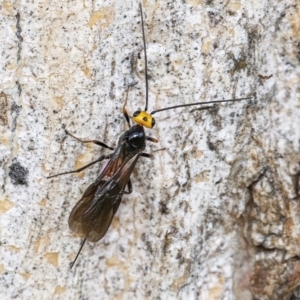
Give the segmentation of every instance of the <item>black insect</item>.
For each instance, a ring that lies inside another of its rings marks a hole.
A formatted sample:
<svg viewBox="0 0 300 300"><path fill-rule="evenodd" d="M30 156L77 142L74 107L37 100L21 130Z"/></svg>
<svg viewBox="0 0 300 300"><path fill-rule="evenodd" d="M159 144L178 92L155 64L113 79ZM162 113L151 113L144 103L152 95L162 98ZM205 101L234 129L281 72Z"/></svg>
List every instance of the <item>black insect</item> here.
<svg viewBox="0 0 300 300"><path fill-rule="evenodd" d="M50 176L47 178L52 178L61 175L79 172L102 160L108 159L108 161L96 179L86 190L79 201L71 212L68 222L70 229L74 232L82 235L84 239L74 261L71 263L71 269L77 259L86 240L93 242L99 241L106 233L119 206L123 195L132 193L132 186L130 177L133 170L140 157L152 157L152 155L144 152L146 145L146 140L157 143L155 138L150 137L145 134L144 127L151 128L155 125L153 114L166 110L198 105L240 101L251 98L245 98L186 104L168 107L147 113L148 105L148 87L147 58L142 8L140 3L141 24L142 26L144 48L145 66L146 100L145 109L136 111L132 118L136 124L132 126L130 124L130 119L125 107L128 99L128 92L123 107L123 114L129 126L129 130L125 131L120 137L115 150L102 142L94 140L83 141L67 132L69 135L83 143L87 143L91 142L108 149L114 150L114 152L108 155L102 155L98 159L79 169ZM208 109L212 107L203 107L203 109Z"/></svg>

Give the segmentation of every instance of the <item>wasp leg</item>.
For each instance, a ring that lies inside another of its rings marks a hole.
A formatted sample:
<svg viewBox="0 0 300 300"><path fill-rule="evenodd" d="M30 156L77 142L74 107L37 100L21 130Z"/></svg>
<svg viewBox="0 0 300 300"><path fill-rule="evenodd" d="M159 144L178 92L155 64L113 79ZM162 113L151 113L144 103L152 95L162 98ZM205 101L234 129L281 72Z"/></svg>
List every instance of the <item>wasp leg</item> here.
<svg viewBox="0 0 300 300"><path fill-rule="evenodd" d="M68 174L75 173L79 172L89 167L98 162L102 161L102 160L111 158L112 154L108 154L110 155L103 155L101 156L96 160L78 169L71 171L64 172L53 175L47 177L47 179L55 177L62 175Z"/></svg>
<svg viewBox="0 0 300 300"><path fill-rule="evenodd" d="M81 140L81 139L76 137L70 133L66 130L65 129L66 134L70 135L72 137L78 141L82 143L93 143L102 147L107 148L111 150L114 150L114 148L109 146L102 142L97 140Z"/></svg>
<svg viewBox="0 0 300 300"><path fill-rule="evenodd" d="M128 87L126 97L122 110L125 118L130 128L130 125L131 127L130 122L129 116L126 109L126 107L125 109L127 103L128 97L129 88Z"/></svg>
<svg viewBox="0 0 300 300"><path fill-rule="evenodd" d="M123 193L126 194L131 194L133 189L132 188L132 184L130 179L129 179L127 184L128 190L129 191L125 191L125 189Z"/></svg>
<svg viewBox="0 0 300 300"><path fill-rule="evenodd" d="M141 156L149 158L153 159L151 158L153 158L153 154L146 153L142 153ZM153 151L153 153L156 152L166 150L166 148L163 148Z"/></svg>
<svg viewBox="0 0 300 300"><path fill-rule="evenodd" d="M127 183L128 191L125 191L124 189L123 194L131 194L132 192L132 186L130 178ZM118 209L121 202L121 198L120 197L118 201L114 203L113 208L113 213L115 214Z"/></svg>
<svg viewBox="0 0 300 300"><path fill-rule="evenodd" d="M153 156L154 155L147 153L143 153L140 155L144 157L151 158L152 160Z"/></svg>
<svg viewBox="0 0 300 300"><path fill-rule="evenodd" d="M149 142L150 141L154 143L157 143L159 141L157 139L152 137L146 136L146 138Z"/></svg>
<svg viewBox="0 0 300 300"><path fill-rule="evenodd" d="M156 152L162 151L166 150L166 148L162 148L160 149L154 150L153 153Z"/></svg>

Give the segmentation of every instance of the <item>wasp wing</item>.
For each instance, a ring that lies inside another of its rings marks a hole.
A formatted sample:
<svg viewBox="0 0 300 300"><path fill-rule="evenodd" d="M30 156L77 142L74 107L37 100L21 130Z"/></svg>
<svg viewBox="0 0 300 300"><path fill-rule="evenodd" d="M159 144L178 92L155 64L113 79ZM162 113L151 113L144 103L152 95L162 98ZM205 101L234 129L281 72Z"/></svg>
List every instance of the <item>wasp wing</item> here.
<svg viewBox="0 0 300 300"><path fill-rule="evenodd" d="M97 190L102 188L104 183L106 182L95 182L90 185L86 190L79 201L78 202L72 210L68 221L70 229L74 232L79 234L83 234L84 232L83 227L82 216L84 212L88 210L93 200Z"/></svg>
<svg viewBox="0 0 300 300"><path fill-rule="evenodd" d="M126 158L131 157L130 154L125 146L124 142L123 144L119 144L112 156L111 158L103 168L95 182L96 183L102 180L109 180L117 171L123 163L124 162ZM135 153L130 153L133 154Z"/></svg>
<svg viewBox="0 0 300 300"><path fill-rule="evenodd" d="M92 242L95 242L99 240L105 235L111 223L112 219L118 208L124 192L127 183L134 167L141 153L140 152L128 157L123 163L118 170L110 179L105 181L101 180L90 185L84 193L82 197L72 211L69 218L69 226L71 230L77 233L83 234L86 239Z"/></svg>
<svg viewBox="0 0 300 300"><path fill-rule="evenodd" d="M124 157L128 156L128 153L126 156L126 150L123 143L122 145L119 145L108 162L102 169L99 175L95 181L87 188L81 198L73 209L69 218L69 226L72 231L82 235L86 231L83 227L84 224L82 220L82 216L92 205L93 199L97 199L97 195L101 192L105 183L112 178L112 177L118 170L124 161ZM93 220L89 222L85 221L88 226Z"/></svg>

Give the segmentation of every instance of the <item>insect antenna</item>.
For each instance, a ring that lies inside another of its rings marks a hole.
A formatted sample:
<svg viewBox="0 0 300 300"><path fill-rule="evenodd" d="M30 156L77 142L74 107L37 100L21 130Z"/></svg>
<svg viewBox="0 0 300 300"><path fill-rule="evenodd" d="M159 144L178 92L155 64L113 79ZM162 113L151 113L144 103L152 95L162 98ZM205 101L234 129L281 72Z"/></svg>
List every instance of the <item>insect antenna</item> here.
<svg viewBox="0 0 300 300"><path fill-rule="evenodd" d="M70 270L71 270L77 260L77 258L78 258L81 251L86 241L86 239L85 237L80 247L74 260L70 265Z"/></svg>
<svg viewBox="0 0 300 300"><path fill-rule="evenodd" d="M139 109L133 113L132 119L138 124L145 127L149 128L153 128L155 124L155 119L151 116L159 112L179 108L193 106L198 106L210 104L222 103L231 102L235 102L243 100L248 100L252 98L252 96L243 98L232 99L224 100L220 100L204 102L199 102L179 105L167 107L161 109L155 110L150 113L147 112L148 106L148 83L147 60L147 53L144 26L142 7L141 3L139 3L139 7L141 16L141 21L143 37L144 52L145 70L145 78L146 98L146 102L144 111ZM201 109L209 109L212 107L204 107Z"/></svg>
<svg viewBox="0 0 300 300"><path fill-rule="evenodd" d="M248 100L252 98L250 97L247 97L243 98L232 99L224 100L217 100L213 101L201 102L186 104L179 105L167 107L160 109L152 111L151 114L152 115L159 112L167 110L179 108L183 107L187 107L191 106L213 104L218 103L235 102L243 100ZM209 106L208 108L210 108Z"/></svg>
<svg viewBox="0 0 300 300"><path fill-rule="evenodd" d="M147 56L146 43L145 39L144 24L143 17L142 6L140 2L139 5L141 17L141 22L142 28L143 40L144 54L145 72L145 78L146 100L145 109L143 110L147 111L148 107L148 80L147 63Z"/></svg>

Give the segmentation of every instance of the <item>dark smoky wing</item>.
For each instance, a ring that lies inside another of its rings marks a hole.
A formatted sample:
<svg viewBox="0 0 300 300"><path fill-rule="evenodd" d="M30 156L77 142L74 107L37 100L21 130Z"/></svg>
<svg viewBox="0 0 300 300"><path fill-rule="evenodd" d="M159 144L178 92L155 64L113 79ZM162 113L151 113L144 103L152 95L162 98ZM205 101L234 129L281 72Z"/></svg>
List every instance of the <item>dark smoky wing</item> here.
<svg viewBox="0 0 300 300"><path fill-rule="evenodd" d="M128 155L126 152L126 150L124 144L118 146L113 155L101 172L99 176L96 181L96 182L103 179L109 180L118 170L121 166L125 159Z"/></svg>
<svg viewBox="0 0 300 300"><path fill-rule="evenodd" d="M105 186L100 188L93 194L81 199L71 212L69 219L69 226L72 231L82 234L88 241L95 242L101 239L107 231L118 208L123 195L124 187L120 187L117 182L111 180Z"/></svg>
<svg viewBox="0 0 300 300"><path fill-rule="evenodd" d="M82 197L75 206L72 210L68 220L69 226L72 231L76 233L85 235L84 229L83 228L83 224L82 217L84 214L91 206L97 190L101 189L103 186L103 181L102 184L98 183L98 184L94 183L89 186L82 196ZM88 220L85 221L91 224L93 220L88 221Z"/></svg>
<svg viewBox="0 0 300 300"><path fill-rule="evenodd" d="M105 186L101 192L101 200L99 197L99 201L95 201L89 210L85 212L84 219L91 219L95 220L94 224L89 228L85 226L85 232L89 232L88 233L85 238L90 241L95 242L101 239L105 235L118 208L124 192L124 190L129 179L133 169L141 153L139 153L127 158L118 171L112 178Z"/></svg>
<svg viewBox="0 0 300 300"><path fill-rule="evenodd" d="M90 186L84 194L86 197L81 199L71 212L69 219L69 227L75 232L83 234L86 239L92 242L95 242L99 240L105 235L118 208L124 192L124 190L128 181L134 166L137 160L140 155L138 154L126 160L119 169L118 171L112 178L95 190ZM90 191L94 191L91 194Z"/></svg>
<svg viewBox="0 0 300 300"><path fill-rule="evenodd" d="M121 146L117 148L113 155L101 172L95 181L85 191L81 198L75 206L72 211L69 217L68 223L71 230L76 233L86 236L89 232L86 228L91 228L94 221L94 219L84 217L85 213L92 207L94 202L101 203L101 192L106 182L117 172L121 165L124 155L124 148L122 144ZM108 213L108 218L110 218L110 213Z"/></svg>
<svg viewBox="0 0 300 300"><path fill-rule="evenodd" d="M87 211L83 217L85 220L90 219L94 220L91 227L86 226L86 222L83 227L86 233L87 231L86 239L92 242L95 242L101 239L106 233L118 208L121 201L123 195L123 191L118 187L116 182L114 186L107 189L106 194L101 200L96 203Z"/></svg>

